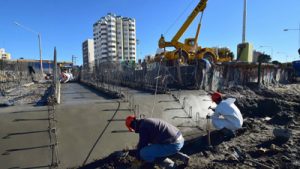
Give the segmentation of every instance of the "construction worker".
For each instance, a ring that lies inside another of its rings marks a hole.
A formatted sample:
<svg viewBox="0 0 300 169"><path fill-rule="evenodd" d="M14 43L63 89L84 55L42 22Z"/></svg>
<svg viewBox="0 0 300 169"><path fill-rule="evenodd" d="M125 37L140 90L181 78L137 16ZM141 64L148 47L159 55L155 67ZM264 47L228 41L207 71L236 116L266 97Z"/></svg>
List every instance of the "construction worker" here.
<svg viewBox="0 0 300 169"><path fill-rule="evenodd" d="M233 98L229 98L224 100L223 101L222 94L218 92L214 92L211 96L212 101L216 103L217 105L215 109L210 108L215 112L212 116L208 116L207 118L211 118L213 126L217 129L222 131L224 134L228 134L229 137L234 137L234 131L242 127L243 122L243 118L240 111L236 105L233 103L237 100Z"/></svg>
<svg viewBox="0 0 300 169"><path fill-rule="evenodd" d="M33 82L34 82L34 77L35 71L33 67L34 66L28 66L29 73Z"/></svg>
<svg viewBox="0 0 300 169"><path fill-rule="evenodd" d="M180 131L174 126L162 120L153 118L140 119L136 119L136 116L131 115L126 118L126 125L130 132L134 132L139 134L139 141L137 147L136 155L137 159L145 161L141 168L153 168L155 163L159 163L163 164L166 168L174 168L175 163L170 159L166 157L176 154L180 155L181 161L182 159L186 165L188 163L189 157L184 154L179 152L184 144L184 139Z"/></svg>

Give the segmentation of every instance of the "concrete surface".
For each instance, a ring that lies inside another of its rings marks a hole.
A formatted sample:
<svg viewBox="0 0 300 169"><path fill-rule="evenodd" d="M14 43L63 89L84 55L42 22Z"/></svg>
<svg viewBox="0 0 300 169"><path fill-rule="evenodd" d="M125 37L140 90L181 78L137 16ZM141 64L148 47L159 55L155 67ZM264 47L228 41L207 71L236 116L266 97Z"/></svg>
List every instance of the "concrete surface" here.
<svg viewBox="0 0 300 169"><path fill-rule="evenodd" d="M73 167L82 165L94 145L95 146L88 159L87 163L105 156L117 150L121 150L127 146L133 146L136 144L137 136L133 133L129 133L124 126L124 119L131 113L128 109L128 103L121 103L118 112L117 109L119 100L109 98L85 86L73 83L62 84L61 94L62 104L57 106L58 131L59 149L59 155L61 163L60 166L62 168ZM111 122L109 121L116 111L116 116ZM97 144L95 144L100 135L104 131ZM105 126L109 123L111 124L105 130Z"/></svg>
<svg viewBox="0 0 300 169"><path fill-rule="evenodd" d="M4 108L0 108L0 169L9 168L47 168L51 163L51 150L49 146L50 144L48 130L48 118L47 107L34 107L31 105L24 106L15 106Z"/></svg>
<svg viewBox="0 0 300 169"><path fill-rule="evenodd" d="M106 156L115 151L121 150L127 147L132 148L137 144L138 138L137 134L128 132L124 124L127 116L134 113L130 109L131 106L138 105L139 109L139 114L143 114L147 117L161 118L179 127L184 134L186 139L197 136L205 132L206 120L201 118L198 123L196 117L196 112L199 112L199 117L205 117L208 112L208 108L212 103L206 93L199 91L181 91L180 98L177 91L172 92L173 95L179 97L179 102L170 94L160 94L156 95L131 89L126 89L131 97L128 97L130 102L125 102L120 99L112 99L84 85L76 83L67 83L62 85L61 92L61 104L56 106L57 130L58 142L58 156L60 161L59 168L64 168L77 167L83 164L87 158L86 164L95 160ZM34 107L29 105L21 107L12 107L1 109L0 118L0 150L2 153L0 160L0 168L41 168L46 167L51 164L51 149L44 145L49 145L49 136L46 131L48 126L47 115L47 107ZM192 118L188 117L189 106L192 106ZM184 97L186 101L185 108L183 109L183 103ZM155 111L152 112L153 106Z"/></svg>

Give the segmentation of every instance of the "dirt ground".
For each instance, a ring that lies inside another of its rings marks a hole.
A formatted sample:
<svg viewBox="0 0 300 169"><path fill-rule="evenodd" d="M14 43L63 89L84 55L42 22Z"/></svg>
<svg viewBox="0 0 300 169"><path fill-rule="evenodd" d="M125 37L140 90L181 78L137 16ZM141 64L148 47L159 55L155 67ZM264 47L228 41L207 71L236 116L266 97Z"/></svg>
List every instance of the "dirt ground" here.
<svg viewBox="0 0 300 169"><path fill-rule="evenodd" d="M46 97L47 91L50 87L50 83L44 82L46 83L29 83L25 85L21 86L21 85L15 88L13 88L2 93L0 93L0 107L4 107L16 105L34 104L38 105L42 105L46 101Z"/></svg>
<svg viewBox="0 0 300 169"><path fill-rule="evenodd" d="M244 118L243 128L238 130L234 138L228 138L224 136L218 131L213 131L210 133L212 146L208 146L207 135L200 136L192 140L186 141L182 151L191 157L188 167L181 165L181 161L173 158L179 168L187 168L185 169L201 168L209 169L220 168L300 168L300 145L299 141L300 137L300 84L292 84L290 85L284 85L267 87L235 87L221 91L227 97L233 97L237 98L236 104L240 109ZM119 152L115 152L106 158L95 161L80 168L98 168L117 169L134 168L135 160L132 156Z"/></svg>

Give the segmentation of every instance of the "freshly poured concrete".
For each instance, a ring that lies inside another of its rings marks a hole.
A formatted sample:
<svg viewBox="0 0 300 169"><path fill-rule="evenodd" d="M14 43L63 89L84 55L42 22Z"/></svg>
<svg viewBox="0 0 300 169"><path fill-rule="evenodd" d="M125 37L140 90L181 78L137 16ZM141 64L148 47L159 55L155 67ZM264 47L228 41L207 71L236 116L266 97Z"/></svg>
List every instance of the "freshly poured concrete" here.
<svg viewBox="0 0 300 169"><path fill-rule="evenodd" d="M16 106L4 108L0 108L0 168L47 168L51 163L51 150L49 146L50 144L48 130L48 116L47 107L34 107L30 105L26 106L22 106L16 107Z"/></svg>
<svg viewBox="0 0 300 169"><path fill-rule="evenodd" d="M59 168L76 167L82 165L85 160L88 157L87 163L106 156L115 151L121 150L127 147L133 148L137 143L138 139L138 134L128 132L124 124L126 116L133 113L129 110L130 104L118 99L112 99L83 85L75 83L62 84L61 95L61 104L56 106L57 130L58 136ZM195 134L203 133L206 125L206 120L201 118L199 122L196 122L196 112L199 112L200 117L205 117L208 112L208 108L212 103L207 95L203 94L199 91L182 91L180 97L180 102L176 101L172 95L166 94L157 94L156 99L154 94L129 89L129 94L133 96L133 100L132 105L138 105L140 114L144 114L147 117L161 118L179 127L187 139ZM49 144L49 137L47 132L42 132L43 130L47 130L48 125L48 121L39 120L29 121L21 121L15 122L14 119L30 118L31 119L42 119L47 117L47 112L45 107L40 108L32 107L25 113L11 113L27 110L23 108L14 107L13 110L6 109L6 112L0 113L0 133L2 138L12 133L27 131L41 131L41 132L18 135L13 135L8 139L1 139L0 150L4 153L10 149L14 149L30 147L37 147ZM1 168L5 168L18 167L22 168L38 166L45 166L51 164L51 153L50 148L41 147L30 150L26 150L10 152L9 155L1 155L0 162ZM188 118L189 106L192 106L192 118ZM182 107L184 96L186 101L185 112ZM176 91L172 93L176 96ZM153 106L155 111L152 112ZM112 120L114 113L116 113ZM119 109L117 109L120 103Z"/></svg>

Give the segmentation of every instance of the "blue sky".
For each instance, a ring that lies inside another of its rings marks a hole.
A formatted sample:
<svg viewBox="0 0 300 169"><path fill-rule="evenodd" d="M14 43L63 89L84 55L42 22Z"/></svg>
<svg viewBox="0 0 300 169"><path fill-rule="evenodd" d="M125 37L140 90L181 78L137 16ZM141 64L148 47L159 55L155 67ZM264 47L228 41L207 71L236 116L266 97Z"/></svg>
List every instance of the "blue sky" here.
<svg viewBox="0 0 300 169"><path fill-rule="evenodd" d="M199 1L200 0L0 0L1 7L0 14L0 47L4 47L6 51L12 54L13 59L17 59L21 57L28 59L39 59L38 46L38 40L36 35L17 26L13 23L16 21L40 33L42 38L43 59L52 59L54 46L57 46L58 56L60 61L71 61L72 55L77 56L77 64L82 64L82 54L81 45L84 40L88 38L92 38L92 25L101 17L110 12L119 15L135 18L136 22L137 38L141 41L138 47L138 57L141 58L148 54L154 54L158 47L157 43L161 34L165 35L166 40L170 40ZM300 0L248 0L248 14L247 41L253 43L255 49L271 54L273 53L273 59L282 61L299 59L297 51L298 47L299 31L292 31L284 32L283 29L288 28L299 28L300 20ZM243 0L209 0L208 5L205 11L198 43L203 47L226 46L236 53L236 45L242 41L242 14ZM186 32L181 40L183 41L185 37L193 37L195 33L199 16Z"/></svg>

